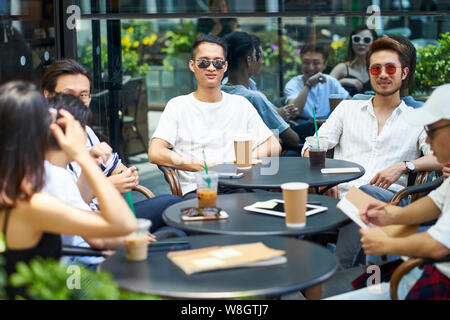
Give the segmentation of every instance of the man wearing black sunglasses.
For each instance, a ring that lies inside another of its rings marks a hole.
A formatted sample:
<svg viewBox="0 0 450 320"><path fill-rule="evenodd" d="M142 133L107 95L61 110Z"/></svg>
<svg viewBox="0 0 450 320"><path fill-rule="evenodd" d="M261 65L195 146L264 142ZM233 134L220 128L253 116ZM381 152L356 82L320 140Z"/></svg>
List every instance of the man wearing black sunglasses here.
<svg viewBox="0 0 450 320"><path fill-rule="evenodd" d="M376 198L385 202L389 202L395 193L407 185L409 173L428 170L441 170L442 166L435 159L425 141L426 135L423 129L408 124L404 119L404 115L410 108L400 98L400 89L407 84L409 57L405 47L395 40L388 37L382 37L372 43L366 59L372 88L376 93L375 97L369 100L347 100L340 103L319 130L319 136L323 136L328 141L328 148L334 148L334 158L351 161L361 164L366 171L364 176L351 182L340 184L333 192L335 196L341 197L353 186L357 187ZM342 267L347 268L357 264L356 258L361 247L357 224L352 223L339 230L336 253ZM309 154L306 146L303 150L305 157ZM409 202L405 200L400 205L405 205Z"/></svg>
<svg viewBox="0 0 450 320"><path fill-rule="evenodd" d="M189 62L189 68L194 74L197 81L197 90L190 94L176 97L170 100L166 106L151 141L148 154L150 162L161 165L176 168L183 195L190 193L196 189L194 172L204 170L222 162L234 162L234 146L233 139L236 134L245 133L250 134L252 141L252 155L254 159L261 157L278 156L281 151L280 144L266 125L248 100L241 96L229 94L221 90L221 82L228 65L226 60L227 46L221 39L213 36L203 36L195 41L192 51L192 58Z"/></svg>

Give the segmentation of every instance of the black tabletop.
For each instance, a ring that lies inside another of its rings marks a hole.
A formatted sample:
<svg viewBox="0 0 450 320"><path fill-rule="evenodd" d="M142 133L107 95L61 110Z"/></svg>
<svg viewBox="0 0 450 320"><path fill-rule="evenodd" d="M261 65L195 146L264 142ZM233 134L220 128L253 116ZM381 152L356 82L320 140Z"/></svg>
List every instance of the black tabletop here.
<svg viewBox="0 0 450 320"><path fill-rule="evenodd" d="M277 157L275 158L262 158L263 164L254 166L248 170L240 170L237 172L244 172L244 177L236 179L223 178L219 179L219 184L233 188L264 189L273 189L280 188L281 184L288 182L303 182L308 183L311 187L326 186L333 186L337 184L354 180L364 175L365 169L357 163L341 160L326 158L325 168L337 168L356 167L360 168L360 173L334 174L322 174L319 167L310 167L309 162L309 158L301 157ZM210 171L214 171L214 167L210 167Z"/></svg>
<svg viewBox="0 0 450 320"><path fill-rule="evenodd" d="M203 299L215 299L252 296L263 297L277 296L306 288L325 281L335 273L337 265L334 255L328 250L316 244L306 241L283 237L219 236L194 236L186 238L190 243L193 249L216 245L223 246L243 243L262 242L271 248L285 250L287 259L285 264L263 267L241 268L213 271L187 275L166 257L167 252L150 252L147 261L137 262L126 261L124 250L120 250L114 255L101 264L100 269L112 273L114 279L122 289L172 298Z"/></svg>
<svg viewBox="0 0 450 320"><path fill-rule="evenodd" d="M271 235L294 236L317 233L329 230L336 229L350 221L346 215L339 211L336 207L338 199L320 195L308 194L308 201L319 201L320 205L328 207L327 211L315 214L307 218L307 222L305 227L301 229L290 229L285 226L285 218L247 211L243 208L258 201L264 201L274 199L282 199L282 194L278 192L270 192L260 191L249 193L237 193L225 195L218 195L217 201L216 205L226 211L229 215L229 219L206 221L191 221L185 222L180 219L180 209L187 207L196 207L198 204L197 199L188 200L177 203L167 208L163 214L163 220L169 225L181 229L197 233L207 233L229 235L250 235L254 236Z"/></svg>

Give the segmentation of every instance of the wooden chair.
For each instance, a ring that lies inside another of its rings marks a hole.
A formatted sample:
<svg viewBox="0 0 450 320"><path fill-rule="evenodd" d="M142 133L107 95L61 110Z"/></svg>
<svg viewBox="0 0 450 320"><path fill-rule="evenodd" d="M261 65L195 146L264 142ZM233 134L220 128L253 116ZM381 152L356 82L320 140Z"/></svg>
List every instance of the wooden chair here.
<svg viewBox="0 0 450 320"><path fill-rule="evenodd" d="M82 247L67 245L63 245L61 249L61 255L64 256L97 256L97 257L101 256L106 257L110 255L110 254L104 251L89 247ZM142 193L147 198L154 198L155 196L152 191L145 187L141 185L137 185L133 190L134 191Z"/></svg>
<svg viewBox="0 0 450 320"><path fill-rule="evenodd" d="M435 189L441 185L443 181L443 175L430 182L426 182L428 178L429 172L419 172L416 177L414 185L410 185L399 191L395 194L391 200L391 203L396 203L406 197L410 195L412 196L411 202L412 202L424 196L428 192Z"/></svg>
<svg viewBox="0 0 450 320"><path fill-rule="evenodd" d="M158 165L159 170L163 172L165 180L169 184L172 194L181 197L183 197L181 186L179 182L178 176L174 168L171 167Z"/></svg>
<svg viewBox="0 0 450 320"><path fill-rule="evenodd" d="M414 268L426 264L431 264L443 262L450 262L450 255L437 260L430 259L424 258L411 258L405 261L401 264L397 268L392 275L390 283L390 294L392 300L398 300L398 286L402 277Z"/></svg>

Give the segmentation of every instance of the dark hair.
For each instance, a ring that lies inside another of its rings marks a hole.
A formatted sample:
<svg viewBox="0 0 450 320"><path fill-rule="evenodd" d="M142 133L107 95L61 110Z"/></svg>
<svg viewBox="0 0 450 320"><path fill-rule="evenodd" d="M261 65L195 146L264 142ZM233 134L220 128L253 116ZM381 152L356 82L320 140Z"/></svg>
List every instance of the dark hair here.
<svg viewBox="0 0 450 320"><path fill-rule="evenodd" d="M262 44L260 38L257 36L252 34L252 36L251 34L253 46L255 50L255 55L257 60L259 60L262 53L261 54L260 48Z"/></svg>
<svg viewBox="0 0 450 320"><path fill-rule="evenodd" d="M29 200L33 194L40 191L44 185L44 160L51 119L46 100L42 94L36 90L35 85L22 81L14 81L5 84L0 87L0 201L0 207L14 207L19 200Z"/></svg>
<svg viewBox="0 0 450 320"><path fill-rule="evenodd" d="M416 68L416 60L417 58L416 53L416 49L409 39L403 36L399 35L392 35L389 37L397 41L405 47L407 51L409 58L409 72L407 78L403 81L408 82L406 86L410 86L409 87L413 84L414 80L414 75Z"/></svg>
<svg viewBox="0 0 450 320"><path fill-rule="evenodd" d="M236 31L225 35L223 39L227 45L228 49L228 53L226 58L228 62L228 66L230 70L234 70L238 69L241 64L245 61L248 56L253 56L254 45L254 41L251 35L245 32Z"/></svg>
<svg viewBox="0 0 450 320"><path fill-rule="evenodd" d="M204 35L200 37L193 43L191 54L192 59L194 59L198 46L202 43L206 42L216 44L222 47L225 59L227 56L227 44L220 38L215 36L209 35Z"/></svg>
<svg viewBox="0 0 450 320"><path fill-rule="evenodd" d="M368 52L366 56L366 65L369 70L370 64L370 58L372 54L378 51L385 50L390 50L395 51L398 55L401 65L402 69L410 66L410 58L407 50L405 46L400 43L392 38L387 36L383 36L372 43ZM408 84L408 77L402 81L401 89L405 89Z"/></svg>
<svg viewBox="0 0 450 320"><path fill-rule="evenodd" d="M366 24L362 24L355 28L350 35L347 50L347 54L345 60L351 62L355 57L355 56L352 45L353 43L352 36L362 31L367 30L371 32L374 41L378 39L378 35L377 34L374 30L369 28Z"/></svg>
<svg viewBox="0 0 450 320"><path fill-rule="evenodd" d="M49 93L54 94L57 83L58 77L62 75L76 75L80 74L85 76L88 78L90 85L90 92L92 92L93 87L93 83L92 76L88 68L84 66L75 60L71 59L64 59L60 60L57 60L48 66L43 75L41 79L41 91L47 90Z"/></svg>
<svg viewBox="0 0 450 320"><path fill-rule="evenodd" d="M47 99L49 108L53 108L57 111L61 109L66 110L72 114L77 121L79 121L82 127L85 128L88 122L91 112L89 108L77 97L73 95L69 94L57 94L52 97ZM59 146L56 140L53 135L49 135L49 147L55 149L60 150ZM59 111L57 114L57 119L61 117Z"/></svg>
<svg viewBox="0 0 450 320"><path fill-rule="evenodd" d="M324 62L326 62L328 57L329 52L329 48L319 43L305 43L300 49L300 55L302 55L308 52L317 53L321 53L324 59Z"/></svg>

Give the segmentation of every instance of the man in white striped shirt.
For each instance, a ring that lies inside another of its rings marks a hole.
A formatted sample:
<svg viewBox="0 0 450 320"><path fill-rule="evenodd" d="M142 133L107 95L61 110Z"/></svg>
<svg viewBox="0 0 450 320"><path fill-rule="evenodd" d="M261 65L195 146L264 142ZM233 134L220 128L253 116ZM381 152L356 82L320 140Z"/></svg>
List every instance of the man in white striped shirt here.
<svg viewBox="0 0 450 320"><path fill-rule="evenodd" d="M361 164L366 170L364 176L356 180L339 185L334 194L338 197L344 196L351 186L361 187L362 190L383 201L389 202L395 193L407 185L407 174L414 171L431 170L439 170L443 167L436 161L425 141L426 135L423 129L408 124L403 118L405 111L413 108L407 106L400 98L400 89L408 84L409 62L409 57L405 47L395 40L388 37L383 37L373 42L366 58L372 87L376 93L375 97L369 100L345 100L341 102L319 130L319 136L326 138L329 149L335 148L334 155L335 159L343 159ZM351 267L355 264L358 253L361 247L357 224L352 223L339 230L336 254L343 268ZM305 156L310 155L305 146L301 152Z"/></svg>

